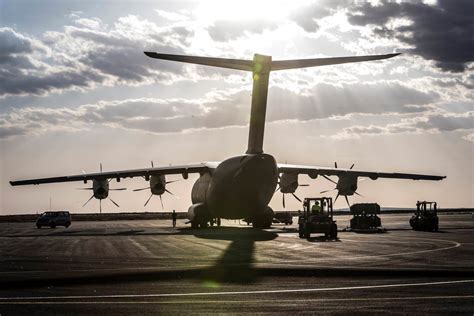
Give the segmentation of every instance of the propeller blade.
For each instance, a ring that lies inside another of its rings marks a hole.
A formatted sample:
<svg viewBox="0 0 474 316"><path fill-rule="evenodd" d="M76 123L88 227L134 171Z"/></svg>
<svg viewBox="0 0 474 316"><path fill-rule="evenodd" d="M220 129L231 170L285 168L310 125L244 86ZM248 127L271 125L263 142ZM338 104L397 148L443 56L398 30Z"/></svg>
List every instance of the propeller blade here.
<svg viewBox="0 0 474 316"><path fill-rule="evenodd" d="M163 211L164 209L162 198L162 195L159 195L162 208Z"/></svg>
<svg viewBox="0 0 474 316"><path fill-rule="evenodd" d="M349 208L350 208L350 205L347 195L344 195L346 201Z"/></svg>
<svg viewBox="0 0 474 316"><path fill-rule="evenodd" d="M282 200L283 208L287 207L285 205L285 195L283 192L282 196Z"/></svg>
<svg viewBox="0 0 474 316"><path fill-rule="evenodd" d="M145 188L136 189L132 190L135 192L136 191L140 191L148 189L151 189L149 187L145 187Z"/></svg>
<svg viewBox="0 0 474 316"><path fill-rule="evenodd" d="M337 182L336 182L328 177L329 176L323 175L322 175L324 178L337 185Z"/></svg>
<svg viewBox="0 0 474 316"><path fill-rule="evenodd" d="M102 163L100 163L100 173L102 173Z"/></svg>
<svg viewBox="0 0 474 316"><path fill-rule="evenodd" d="M94 195L93 195L86 201L87 202L83 204L82 207L84 207L93 197L94 199Z"/></svg>
<svg viewBox="0 0 474 316"><path fill-rule="evenodd" d="M297 197L295 193L292 193L293 197L296 199L300 202L302 202L302 201L298 196Z"/></svg>
<svg viewBox="0 0 474 316"><path fill-rule="evenodd" d="M303 187L307 187L311 185L309 184L299 184L298 186Z"/></svg>
<svg viewBox="0 0 474 316"><path fill-rule="evenodd" d="M339 192L336 196L335 201L334 199L334 204L336 202L339 196Z"/></svg>
<svg viewBox="0 0 474 316"><path fill-rule="evenodd" d="M151 194L150 197L149 197L144 205L145 207L147 205L151 198L152 198L153 194Z"/></svg>
<svg viewBox="0 0 474 316"><path fill-rule="evenodd" d="M102 213L102 209L101 204L102 199L99 199L99 203L100 215Z"/></svg>
<svg viewBox="0 0 474 316"><path fill-rule="evenodd" d="M335 160L335 168L337 169L338 168L337 163Z"/></svg>
<svg viewBox="0 0 474 316"><path fill-rule="evenodd" d="M354 192L355 194L361 197L365 197L364 196L358 193L359 192Z"/></svg>
<svg viewBox="0 0 474 316"><path fill-rule="evenodd" d="M177 199L179 199L181 198L167 189L165 187L165 191Z"/></svg>
<svg viewBox="0 0 474 316"><path fill-rule="evenodd" d="M109 191L120 191L127 190L127 188L117 188L113 189L109 189Z"/></svg>
<svg viewBox="0 0 474 316"><path fill-rule="evenodd" d="M119 205L109 197L109 200L118 207L119 207Z"/></svg>
<svg viewBox="0 0 474 316"><path fill-rule="evenodd" d="M354 166L356 164L353 163L349 169L351 170Z"/></svg>
<svg viewBox="0 0 474 316"><path fill-rule="evenodd" d="M151 161L151 165L153 169L154 168L154 164L152 159Z"/></svg>
<svg viewBox="0 0 474 316"><path fill-rule="evenodd" d="M181 181L179 180L173 180L171 181L167 181L166 184L170 184L171 183Z"/></svg>
<svg viewBox="0 0 474 316"><path fill-rule="evenodd" d="M333 189L322 191L319 193L321 194L336 190L336 189L337 188Z"/></svg>
<svg viewBox="0 0 474 316"><path fill-rule="evenodd" d="M93 190L93 188L76 188L76 190Z"/></svg>

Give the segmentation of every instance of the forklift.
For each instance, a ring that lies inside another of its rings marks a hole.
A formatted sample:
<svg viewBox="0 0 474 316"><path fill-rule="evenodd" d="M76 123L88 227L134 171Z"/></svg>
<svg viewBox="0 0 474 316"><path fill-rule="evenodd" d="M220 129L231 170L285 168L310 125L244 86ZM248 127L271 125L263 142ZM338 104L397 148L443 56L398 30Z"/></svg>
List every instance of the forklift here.
<svg viewBox="0 0 474 316"><path fill-rule="evenodd" d="M337 240L337 228L336 221L333 220L333 209L332 198L328 197L323 197L319 198L305 198L303 202L303 211L298 220L299 226L299 238L310 238L311 233L323 233L326 238Z"/></svg>
<svg viewBox="0 0 474 316"><path fill-rule="evenodd" d="M417 201L417 208L414 215L410 218L409 222L413 230L428 231L438 231L439 219L437 215L437 202Z"/></svg>
<svg viewBox="0 0 474 316"><path fill-rule="evenodd" d="M380 212L380 206L376 203L358 203L350 206L350 213L353 217L350 221L350 230L355 231L366 232L377 231L381 224L381 220L379 216Z"/></svg>

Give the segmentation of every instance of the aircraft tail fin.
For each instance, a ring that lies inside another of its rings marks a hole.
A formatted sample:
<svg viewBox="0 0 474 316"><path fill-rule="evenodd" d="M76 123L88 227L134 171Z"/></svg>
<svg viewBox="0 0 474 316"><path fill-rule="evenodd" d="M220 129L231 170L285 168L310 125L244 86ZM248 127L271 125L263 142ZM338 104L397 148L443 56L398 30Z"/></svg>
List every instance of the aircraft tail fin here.
<svg viewBox="0 0 474 316"><path fill-rule="evenodd" d="M204 57L180 55L164 54L153 52L144 52L149 57L159 59L211 66L238 70L251 71L253 74L253 82L252 99L249 130L249 134L247 154L256 154L263 153L263 144L265 121L267 96L269 81L269 76L271 71L310 67L376 60L391 58L400 54L375 55L346 57L324 58L292 60L273 61L271 56L267 56L255 54L253 60L247 60L220 58Z"/></svg>

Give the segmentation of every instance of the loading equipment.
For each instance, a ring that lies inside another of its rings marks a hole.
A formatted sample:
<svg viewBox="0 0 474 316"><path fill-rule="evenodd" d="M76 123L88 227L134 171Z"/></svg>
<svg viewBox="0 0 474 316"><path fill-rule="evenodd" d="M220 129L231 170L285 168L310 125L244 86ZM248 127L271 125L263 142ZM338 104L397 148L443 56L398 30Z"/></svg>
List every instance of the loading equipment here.
<svg viewBox="0 0 474 316"><path fill-rule="evenodd" d="M430 231L438 231L439 221L437 214L437 202L417 201L417 208L414 215L410 218L409 222L413 230Z"/></svg>
<svg viewBox="0 0 474 316"><path fill-rule="evenodd" d="M333 209L332 198L328 197L323 197L319 198L305 198L303 202L303 211L298 220L299 226L299 238L310 238L311 233L323 233L326 238L337 239L337 227L336 223L333 219Z"/></svg>
<svg viewBox="0 0 474 316"><path fill-rule="evenodd" d="M376 231L380 228L381 224L381 220L379 216L380 212L380 206L376 203L361 203L357 204L353 204L350 208L350 214L353 216L350 221L350 229L353 231Z"/></svg>

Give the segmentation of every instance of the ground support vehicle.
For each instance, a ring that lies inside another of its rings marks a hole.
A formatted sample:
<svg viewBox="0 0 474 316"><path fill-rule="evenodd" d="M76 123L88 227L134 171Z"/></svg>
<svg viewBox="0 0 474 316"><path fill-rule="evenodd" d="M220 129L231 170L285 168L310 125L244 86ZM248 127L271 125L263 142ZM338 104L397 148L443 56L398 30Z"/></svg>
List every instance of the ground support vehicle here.
<svg viewBox="0 0 474 316"><path fill-rule="evenodd" d="M379 216L380 212L380 206L376 203L361 203L357 204L353 204L350 208L350 214L353 216L350 221L350 230L358 232L376 232L382 230L381 225L381 220Z"/></svg>
<svg viewBox="0 0 474 316"><path fill-rule="evenodd" d="M43 213L37 218L36 225L38 229L43 227L44 226L49 226L50 228L54 228L57 226L63 226L67 228L71 225L71 216L69 212L67 211L48 211Z"/></svg>
<svg viewBox="0 0 474 316"><path fill-rule="evenodd" d="M293 224L293 220L292 216L290 212L275 212L274 215L274 217L272 222L276 224L281 223L287 225L291 225Z"/></svg>
<svg viewBox="0 0 474 316"><path fill-rule="evenodd" d="M409 222L411 227L415 230L426 231L438 231L439 225L439 219L437 215L437 202L417 201L417 208L414 215L410 218Z"/></svg>
<svg viewBox="0 0 474 316"><path fill-rule="evenodd" d="M319 198L305 198L303 202L303 211L299 218L299 238L310 238L312 233L320 233L324 234L326 238L337 239L337 228L336 221L333 220L333 211L332 198L324 197Z"/></svg>

